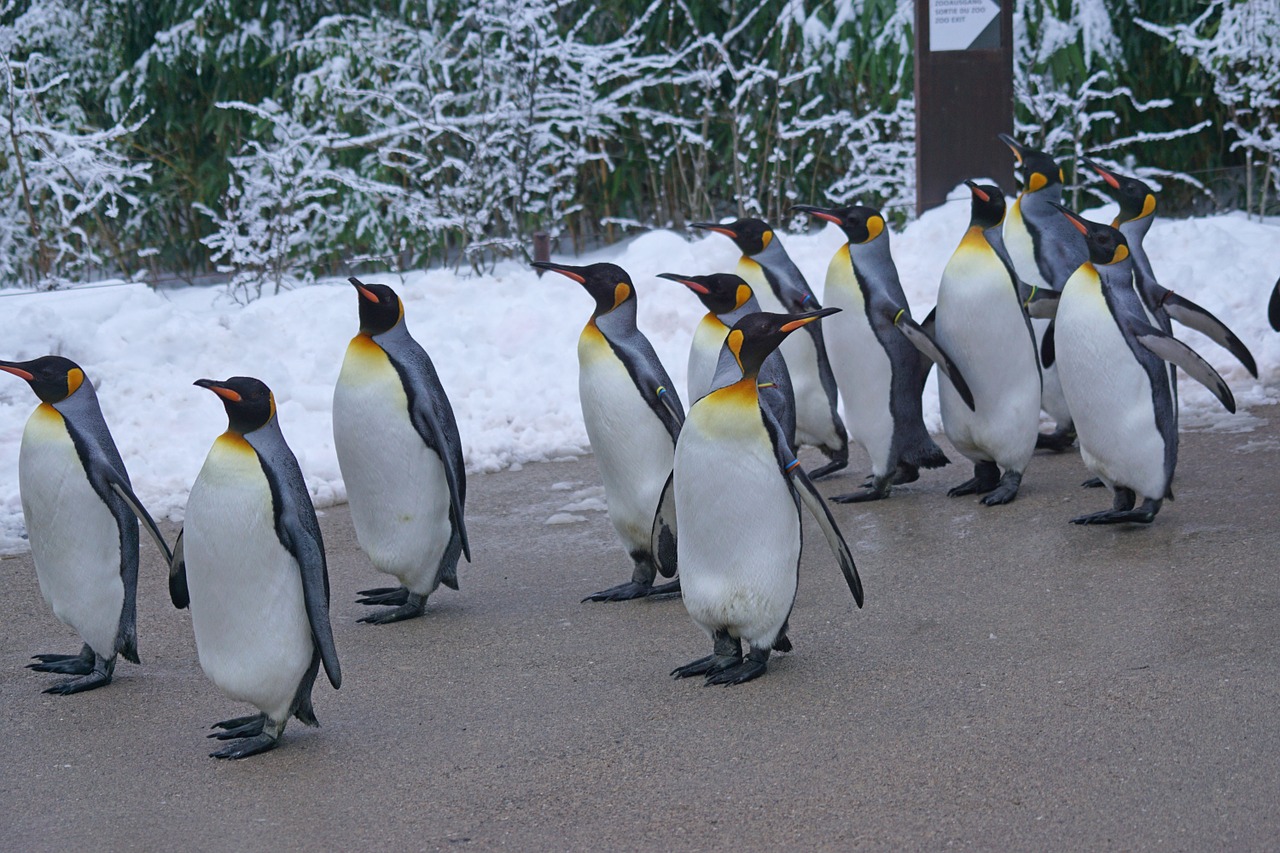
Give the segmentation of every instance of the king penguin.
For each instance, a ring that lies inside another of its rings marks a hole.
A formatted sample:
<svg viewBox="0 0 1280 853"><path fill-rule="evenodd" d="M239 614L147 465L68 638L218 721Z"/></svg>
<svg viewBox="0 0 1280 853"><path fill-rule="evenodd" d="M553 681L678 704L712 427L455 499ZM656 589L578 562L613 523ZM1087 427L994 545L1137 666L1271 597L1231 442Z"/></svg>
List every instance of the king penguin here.
<svg viewBox="0 0 1280 853"><path fill-rule="evenodd" d="M1046 346L1051 348L1059 368L1064 395L1074 415L1084 462L1114 493L1113 509L1072 518L1076 524L1151 523L1166 497L1173 498L1170 487L1177 459L1178 435L1171 384L1165 361L1176 364L1212 391L1228 411L1235 412L1234 398L1223 379L1191 349L1154 326L1134 286L1133 264L1124 234L1114 228L1088 221L1058 205L1059 214L1085 237L1089 258L1066 283Z"/></svg>
<svg viewBox="0 0 1280 853"><path fill-rule="evenodd" d="M1061 291L1066 281L1088 258L1088 251L1079 234L1057 213L1055 206L1062 199L1063 175L1056 161L1048 154L1022 145L1005 133L998 137L1009 147L1022 171L1021 192L1010 208L1005 219L1003 237L1016 273L1021 279L1036 288ZM1054 431L1039 438L1036 446L1060 452L1069 448L1076 438L1071 415L1062 394L1055 364L1042 362L1042 409L1057 422ZM1050 321L1036 319L1033 323L1037 338L1037 353Z"/></svg>
<svg viewBox="0 0 1280 853"><path fill-rule="evenodd" d="M585 426L603 481L610 519L634 563L632 581L587 596L584 601L618 601L678 591L679 580L654 587L655 576L673 577L676 571L674 519L662 509L668 503L675 444L685 413L674 386L652 346L636 325L637 300L633 283L624 268L608 263L575 266L535 261L535 268L556 272L579 283L597 303L578 340L579 392ZM664 520L667 530L661 537L652 537L656 517Z"/></svg>
<svg viewBox="0 0 1280 853"><path fill-rule="evenodd" d="M945 375L939 378L939 398L944 430L954 447L974 462L974 477L950 490L948 495L986 494L981 503L989 506L1008 503L1016 497L1024 470L1034 453L1039 423L1041 384L1034 334L1019 293L1018 282L1003 246L1001 227L1005 214L1005 199L998 187L966 181L972 196L970 225L944 270L937 298L935 327L938 344L951 354L970 384L975 406L970 410Z"/></svg>
<svg viewBox="0 0 1280 853"><path fill-rule="evenodd" d="M737 274L686 275L674 273L659 273L658 277L681 283L696 294L708 311L697 326L691 345L687 368L688 399L694 403L709 391L724 341L733 324L749 313L758 313L761 309L750 285ZM774 350L764 361L759 376L762 404L770 408L781 426L789 447L796 448L796 418L794 392L787 366L780 352Z"/></svg>
<svg viewBox="0 0 1280 853"><path fill-rule="evenodd" d="M796 401L797 441L816 447L831 461L810 473L815 479L843 469L848 465L848 433L838 411L838 385L830 362L820 323L804 327L807 334L786 338L780 348L791 376ZM728 236L742 253L736 272L752 287L764 311L794 313L817 310L821 307L803 275L791 259L771 226L761 219L745 218L728 224L690 223L693 227Z"/></svg>
<svg viewBox="0 0 1280 853"><path fill-rule="evenodd" d="M673 670L674 678L704 675L706 684L738 684L764 675L771 650L791 651L786 627L795 599L802 542L800 506L802 501L820 524L859 608L863 603L863 591L853 558L830 512L784 440L778 424L758 398L758 373L765 359L789 333L839 310L830 308L798 315L755 313L738 320L726 338L710 392L693 405L677 445L675 461L675 498L680 527L678 546L684 604L692 619L713 641L713 654ZM744 660L741 643L744 639L749 648Z"/></svg>
<svg viewBox="0 0 1280 853"><path fill-rule="evenodd" d="M967 383L950 358L912 318L890 250L889 233L880 211L864 206L831 208L797 205L793 208L840 226L847 239L829 263L824 293L826 305L843 309L843 314L827 322L826 338L833 361L851 436L865 448L873 466L869 489L831 498L841 503L881 500L889 495L891 484L915 481L919 468L937 468L950 461L929 435L923 423L922 396L929 365L919 354L938 364L968 407L975 405Z"/></svg>
<svg viewBox="0 0 1280 853"><path fill-rule="evenodd" d="M321 531L300 469L280 430L273 395L264 383L251 377L234 377L222 382L202 378L194 383L215 393L224 405L230 425L215 441L191 489L171 572L170 593L177 608L189 607L200 665L208 678L231 698L255 705L261 713L215 723L214 739L239 741L210 755L216 758L242 758L276 748L290 715L310 726L318 726L310 694L321 662L334 689L340 688L341 674L329 619L329 583Z"/></svg>
<svg viewBox="0 0 1280 853"><path fill-rule="evenodd" d="M1120 211L1111 224L1126 237L1134 268L1135 280L1139 293L1159 328L1167 334L1171 333L1171 318L1205 335L1232 354L1255 379L1258 375L1256 361L1244 343L1220 320L1205 308L1159 284L1143 245L1144 238L1154 222L1157 200L1154 191L1143 181L1114 172L1086 157L1084 163L1092 168L1116 194Z"/></svg>
<svg viewBox="0 0 1280 853"><path fill-rule="evenodd" d="M139 520L143 523L168 561L171 553L157 527L133 491L128 474L105 421L93 386L76 362L52 354L29 361L0 361L0 370L26 380L41 401L27 422L20 442L18 466L20 498L41 594L58 619L78 633L84 643L79 655L39 654L28 669L74 676L45 689L44 693L68 695L110 684L118 655L139 664L136 631L136 592L139 562Z"/></svg>
<svg viewBox="0 0 1280 853"><path fill-rule="evenodd" d="M359 620L366 623L385 624L421 616L428 596L442 584L457 591L457 566L460 555L471 558L464 520L466 482L461 443L454 413L431 360L406 328L403 305L395 291L383 284L365 284L352 277L358 296L360 330L348 346L332 400L334 441L358 542L378 570L396 577L400 586L362 590L358 604L394 606Z"/></svg>

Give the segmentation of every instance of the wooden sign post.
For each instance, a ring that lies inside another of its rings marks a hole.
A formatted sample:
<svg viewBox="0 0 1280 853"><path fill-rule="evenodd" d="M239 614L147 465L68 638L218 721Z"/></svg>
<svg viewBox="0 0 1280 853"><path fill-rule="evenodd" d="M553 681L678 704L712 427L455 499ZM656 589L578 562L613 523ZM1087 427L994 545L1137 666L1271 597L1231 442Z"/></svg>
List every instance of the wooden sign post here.
<svg viewBox="0 0 1280 853"><path fill-rule="evenodd" d="M967 179L986 177L996 180L1006 194L1013 194L1013 163L1009 149L996 138L999 133L1013 133L1012 41L1012 0L916 0L915 37L917 215L942 204L950 191Z"/></svg>

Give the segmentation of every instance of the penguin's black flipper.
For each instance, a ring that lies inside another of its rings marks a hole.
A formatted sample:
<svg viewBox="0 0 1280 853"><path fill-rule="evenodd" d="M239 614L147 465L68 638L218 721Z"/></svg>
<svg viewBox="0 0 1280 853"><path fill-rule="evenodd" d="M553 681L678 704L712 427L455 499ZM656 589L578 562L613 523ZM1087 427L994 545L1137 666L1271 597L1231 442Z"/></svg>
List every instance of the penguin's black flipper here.
<svg viewBox="0 0 1280 853"><path fill-rule="evenodd" d="M1163 360L1176 365L1211 391L1219 400L1227 411L1235 414L1236 406L1233 395L1225 381L1214 368L1189 347L1176 339L1148 325L1135 324L1134 332L1135 338L1141 345Z"/></svg>
<svg viewBox="0 0 1280 853"><path fill-rule="evenodd" d="M1056 315L1062 292L1027 284L1019 279L1018 286L1020 299L1029 316L1036 319L1043 319L1052 320Z"/></svg>
<svg viewBox="0 0 1280 853"><path fill-rule="evenodd" d="M189 605L189 594L187 582L183 541L183 531L180 530L172 551L168 584L171 600L176 609L186 609Z"/></svg>
<svg viewBox="0 0 1280 853"><path fill-rule="evenodd" d="M1056 353L1054 336L1056 325L1052 320L1046 328L1041 344L1041 350L1040 354L1042 367L1047 368L1051 367L1056 359Z"/></svg>
<svg viewBox="0 0 1280 853"><path fill-rule="evenodd" d="M666 578L674 577L677 570L677 544L676 510L674 490L674 473L668 477L662 490L654 520L651 536L651 553L659 574Z"/></svg>
<svg viewBox="0 0 1280 853"><path fill-rule="evenodd" d="M1162 304L1169 317L1190 328L1202 333L1234 355L1256 380L1258 376L1256 361L1244 343L1218 318L1210 312L1197 304L1171 291L1167 291ZM1272 312L1280 311L1280 306L1272 305Z"/></svg>
<svg viewBox="0 0 1280 853"><path fill-rule="evenodd" d="M892 322L916 348L938 366L939 370L949 379L961 398L972 411L976 408L973 396L957 365L952 360L923 328L909 317L905 310L899 310Z"/></svg>
<svg viewBox="0 0 1280 853"><path fill-rule="evenodd" d="M1270 325L1274 331L1280 332L1280 279L1278 279L1270 297L1268 309L1268 317Z"/></svg>
<svg viewBox="0 0 1280 853"><path fill-rule="evenodd" d="M855 601L859 608L863 607L864 597L862 585L851 553L826 503L798 463L793 463L787 472L795 491L817 521L838 561L839 565Z"/></svg>
<svg viewBox="0 0 1280 853"><path fill-rule="evenodd" d="M173 554L152 518L143 506L129 485L118 480L113 480L110 485L115 492L125 503L138 519L151 536L169 564L173 564Z"/></svg>

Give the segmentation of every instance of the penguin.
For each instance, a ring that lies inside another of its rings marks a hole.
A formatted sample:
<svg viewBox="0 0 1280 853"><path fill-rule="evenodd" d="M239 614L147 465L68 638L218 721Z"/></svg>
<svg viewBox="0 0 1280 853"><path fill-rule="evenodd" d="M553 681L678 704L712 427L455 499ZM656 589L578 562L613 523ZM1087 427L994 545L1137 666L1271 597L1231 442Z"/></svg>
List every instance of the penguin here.
<svg viewBox="0 0 1280 853"><path fill-rule="evenodd" d="M710 389L724 340L733 324L741 317L761 310L750 285L737 274L716 274L699 276L660 272L657 277L681 283L697 295L708 311L696 328L689 355L687 370L688 399L693 402L705 395ZM765 360L759 375L763 404L771 408L781 426L789 447L796 448L796 419L794 393L788 369L781 353L775 350Z"/></svg>
<svg viewBox="0 0 1280 853"><path fill-rule="evenodd" d="M802 314L751 313L737 321L727 337L710 392L693 404L677 444L674 467L676 512L681 524L678 545L683 600L690 617L713 641L713 654L672 670L675 679L703 675L707 684L736 685L764 675L771 650L791 651L786 628L795 598L802 542L801 501L810 509L826 536L857 605L863 607L863 588L852 555L830 512L785 441L777 421L759 401L758 373L767 355L791 332L840 310L830 307ZM744 639L749 647L744 659L741 643Z"/></svg>
<svg viewBox="0 0 1280 853"><path fill-rule="evenodd" d="M975 405L967 383L952 360L913 319L890 252L889 235L883 216L873 208L862 206L829 208L797 204L793 209L839 225L849 241L837 251L829 264L824 293L825 304L844 309L842 314L828 322L826 337L845 407L850 435L864 447L873 463L870 487L859 492L835 496L831 499L843 503L879 500L889 496L891 484L915 481L919 468L937 468L950 462L929 435L923 423L922 397L929 364L916 351L938 364L968 407Z"/></svg>
<svg viewBox="0 0 1280 853"><path fill-rule="evenodd" d="M815 480L848 467L848 432L838 412L838 386L829 358L820 323L804 327L807 334L787 338L780 348L792 379L797 410L797 439L800 443L816 446L830 461L810 473ZM691 227L707 230L729 237L742 253L736 272L752 287L764 311L793 313L821 309L815 295L768 223L757 218L744 218L725 225L707 222L691 223Z"/></svg>
<svg viewBox="0 0 1280 853"><path fill-rule="evenodd" d="M1171 319L1202 333L1232 354L1256 380L1258 375L1256 361L1247 347L1225 324L1209 311L1159 284L1143 246L1143 240L1154 221L1157 201L1154 191L1143 181L1116 173L1085 157L1084 163L1094 170L1117 195L1120 211L1111 224L1125 235L1132 259L1138 292L1162 331L1171 335Z"/></svg>
<svg viewBox="0 0 1280 853"><path fill-rule="evenodd" d="M986 494L981 503L990 506L1008 503L1017 496L1023 472L1034 453L1039 424L1041 384L1034 334L1019 293L1018 281L1003 245L1001 228L1007 206L1000 188L966 181L972 196L970 225L944 270L937 298L935 333L938 345L951 354L971 385L975 408L967 407L945 375L939 379L939 398L944 430L954 447L975 463L973 478L949 490L948 495Z"/></svg>
<svg viewBox="0 0 1280 853"><path fill-rule="evenodd" d="M1075 524L1151 523L1165 499L1173 497L1170 487L1177 459L1178 435L1172 390L1165 362L1174 363L1211 390L1228 411L1235 412L1235 401L1223 378L1191 349L1154 326L1134 286L1134 267L1125 235L1115 228L1086 220L1059 205L1060 215L1085 238L1090 257L1065 284L1051 335L1045 342L1052 347L1067 402L1074 414L1083 461L1114 492L1113 509L1072 518Z"/></svg>
<svg viewBox="0 0 1280 853"><path fill-rule="evenodd" d="M1022 190L1005 217L1003 237L1017 276L1035 288L1061 291L1066 281L1088 258L1087 248L1080 236L1057 212L1054 206L1062 200L1063 171L1049 154L1024 146L1005 133L998 138L1009 147L1022 171ZM1056 367L1042 360L1042 409L1056 421L1054 432L1039 437L1036 446L1058 452L1065 451L1075 442L1075 433L1070 412L1062 395ZM1049 322L1037 319L1033 323L1039 350Z"/></svg>
<svg viewBox="0 0 1280 853"><path fill-rule="evenodd" d="M1271 328L1275 331L1280 332L1280 279L1278 279L1272 290L1268 305L1268 318Z"/></svg>
<svg viewBox="0 0 1280 853"><path fill-rule="evenodd" d="M208 678L231 698L255 705L260 713L215 723L211 738L239 741L211 754L211 758L239 759L276 748L290 715L308 726L318 726L310 696L321 662L334 689L341 686L341 672L329 620L329 582L321 532L300 468L281 431L271 390L257 378L237 376L221 382L203 378L193 383L218 395L227 413L228 429L216 439L191 489L170 575L170 595L177 608L189 607L200 665Z"/></svg>
<svg viewBox="0 0 1280 853"><path fill-rule="evenodd" d="M587 596L583 601L618 601L679 591L679 580L654 587L655 576L674 577L676 570L674 515L669 510L673 500L669 491L675 445L685 414L676 389L650 343L636 325L637 299L629 274L619 266L609 263L575 266L539 261L533 267L556 272L580 283L597 304L578 339L579 393L587 434L601 472L610 519L634 563L632 580ZM657 517L664 532L657 540L651 536Z"/></svg>
<svg viewBox="0 0 1280 853"><path fill-rule="evenodd" d="M397 578L399 586L360 591L358 604L395 606L358 620L365 623L386 624L421 616L427 599L441 584L457 591L457 566L460 554L471 560L464 516L466 481L460 437L452 408L429 356L407 331L402 301L390 287L382 284L365 284L352 276L359 308L360 330L348 346L332 400L334 441L358 542L378 570Z"/></svg>
<svg viewBox="0 0 1280 853"><path fill-rule="evenodd" d="M59 620L79 633L84 645L77 655L39 654L27 667L35 671L75 676L44 689L47 694L68 695L102 687L111 683L118 655L137 665L136 594L139 560L139 523L143 524L168 562L172 553L156 525L132 489L130 478L103 416L94 388L81 367L66 357L51 355L28 361L0 361L0 370L26 380L41 402L27 421L20 443L18 466L20 498L41 594Z"/></svg>

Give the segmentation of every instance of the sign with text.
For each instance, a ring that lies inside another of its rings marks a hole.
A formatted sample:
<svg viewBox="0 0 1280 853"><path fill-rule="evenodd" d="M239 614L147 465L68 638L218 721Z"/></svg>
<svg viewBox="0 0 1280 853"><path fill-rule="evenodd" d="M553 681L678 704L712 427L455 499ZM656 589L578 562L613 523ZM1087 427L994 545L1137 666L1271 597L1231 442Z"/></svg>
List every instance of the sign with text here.
<svg viewBox="0 0 1280 853"><path fill-rule="evenodd" d="M929 49L934 52L994 49L1000 49L1000 4L995 0L927 0L930 9L929 32Z"/></svg>

